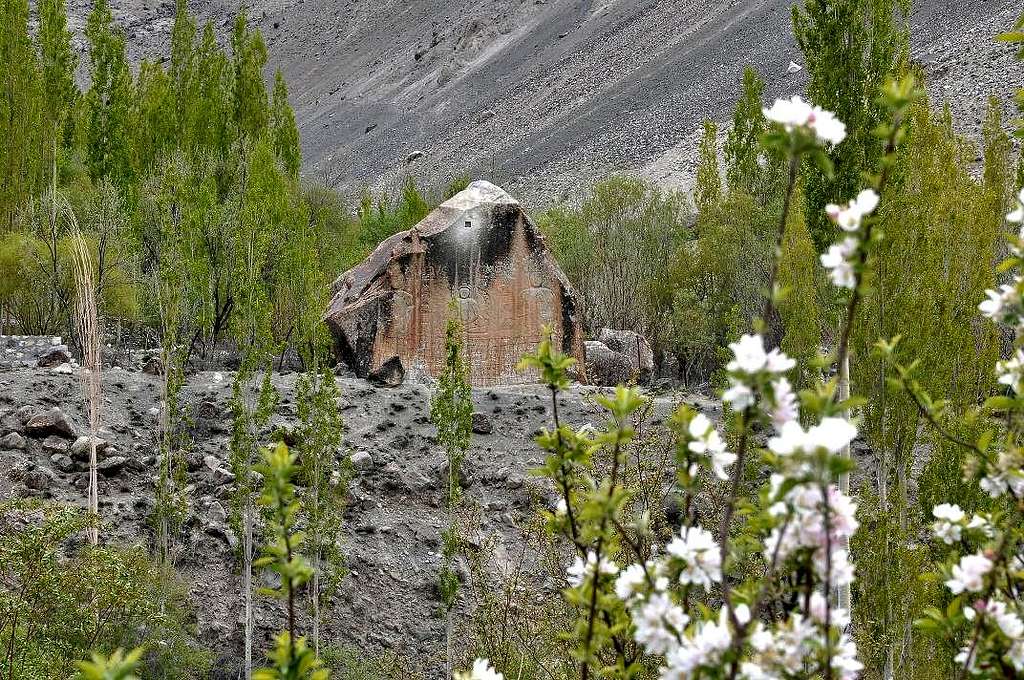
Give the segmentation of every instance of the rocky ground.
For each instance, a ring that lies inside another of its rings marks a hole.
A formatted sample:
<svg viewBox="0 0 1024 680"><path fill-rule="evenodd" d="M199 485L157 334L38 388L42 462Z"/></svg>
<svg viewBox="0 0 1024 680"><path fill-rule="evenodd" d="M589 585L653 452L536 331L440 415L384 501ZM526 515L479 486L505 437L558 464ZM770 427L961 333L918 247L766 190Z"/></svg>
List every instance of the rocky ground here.
<svg viewBox="0 0 1024 680"><path fill-rule="evenodd" d="M767 80L767 97L797 93L805 86L807 72L787 73L788 62L803 60L791 34L790 0L357 0L249 0L243 3L266 37L270 56L268 70L281 68L286 75L301 132L307 177L332 176L345 186L389 188L411 174L430 187L462 173L497 182L533 208L575 192L611 172L639 173L672 188L690 186L703 119L728 122L744 65L754 65ZM979 136L981 115L990 94L1005 99L1024 81L1024 70L1009 47L993 41L1021 12L1018 0L914 0L911 17L913 58L923 66L936 106L948 100L959 129L973 137ZM113 0L117 18L127 29L134 59L161 54L168 39L175 9L172 1ZM229 32L228 21L238 4L215 0L190 0L191 11ZM71 0L72 27L80 31L89 9L89 0Z"/></svg>
<svg viewBox="0 0 1024 680"><path fill-rule="evenodd" d="M341 457L351 457L354 467L343 547L349 572L325 620L325 643L361 649L366 655L390 650L401 657L416 658L432 678L443 665L444 627L434 586L438 569L447 468L428 418L430 389L415 384L381 389L355 378L338 378L341 410L347 430ZM232 480L227 461L230 418L227 412L233 374L204 371L189 378L183 404L194 421L195 446L187 461L191 509L178 561L197 609L200 638L219 654L219 677L234 677L242 641L238 567L233 548L237 540L226 519ZM538 386L474 391L477 431L463 468L467 499L479 512L479 526L468 536L472 545L486 545L491 568L497 569L523 545L523 525L554 498L548 487L528 474L543 458L531 436L551 418L548 398ZM83 433L82 395L77 375L65 367L0 371L0 498L34 496L84 505L87 497L87 448L77 439ZM152 509L160 380L146 373L113 369L103 375L102 439L109 445L100 454L100 505L104 540L121 544L152 544L147 519ZM575 424L602 425L600 411L591 399L598 388L576 387L559 404L562 417ZM281 398L270 427L288 427L296 423L295 374L274 376ZM280 603L261 599L257 613L265 648L272 633L285 625ZM673 406L673 398L658 397L649 425L654 428ZM541 584L553 593L565 584Z"/></svg>

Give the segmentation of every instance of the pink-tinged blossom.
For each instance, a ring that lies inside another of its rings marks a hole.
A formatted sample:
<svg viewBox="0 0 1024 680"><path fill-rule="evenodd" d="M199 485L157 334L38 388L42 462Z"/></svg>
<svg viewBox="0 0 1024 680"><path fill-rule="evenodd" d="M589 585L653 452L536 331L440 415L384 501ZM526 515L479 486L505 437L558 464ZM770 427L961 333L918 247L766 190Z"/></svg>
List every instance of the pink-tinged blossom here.
<svg viewBox="0 0 1024 680"><path fill-rule="evenodd" d="M812 133L819 143L836 145L842 142L846 136L846 126L830 112L807 102L797 95L789 99L777 99L771 107L762 109L764 116L770 121L778 124L790 133L799 128L803 128Z"/></svg>
<svg viewBox="0 0 1024 680"><path fill-rule="evenodd" d="M993 567L992 561L979 553L962 557L958 565L953 566L952 577L946 581L946 585L954 595L966 592L980 592L984 586L984 577Z"/></svg>
<svg viewBox="0 0 1024 680"><path fill-rule="evenodd" d="M680 536L673 539L666 547L667 555L683 562L679 577L680 584L692 584L710 588L711 584L721 580L721 561L720 548L711 533L701 527L682 528Z"/></svg>
<svg viewBox="0 0 1024 680"><path fill-rule="evenodd" d="M771 416L774 425L778 431L787 423L796 420L799 415L799 409L795 395L789 382L785 377L781 377L771 383L772 387L772 402Z"/></svg>
<svg viewBox="0 0 1024 680"><path fill-rule="evenodd" d="M846 206L842 206L835 204L828 204L825 210L830 219L844 231L853 233L859 231L864 218L872 213L876 208L879 202L879 195L872 189L865 189L859 193L857 197Z"/></svg>
<svg viewBox="0 0 1024 680"><path fill-rule="evenodd" d="M852 289L856 286L856 282L853 258L860 242L854 237L847 237L838 243L831 246L828 251L820 256L821 265L828 270L833 284L837 287L842 288Z"/></svg>

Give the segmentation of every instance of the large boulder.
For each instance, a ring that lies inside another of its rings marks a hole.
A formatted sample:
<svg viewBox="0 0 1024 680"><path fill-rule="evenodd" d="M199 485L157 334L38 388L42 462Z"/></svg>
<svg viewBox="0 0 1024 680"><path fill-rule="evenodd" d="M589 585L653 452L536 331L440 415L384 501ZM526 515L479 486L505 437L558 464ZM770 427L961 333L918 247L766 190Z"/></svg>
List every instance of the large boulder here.
<svg viewBox="0 0 1024 680"><path fill-rule="evenodd" d="M633 377L634 371L629 359L626 355L612 350L603 343L596 341L585 341L586 355L586 368L587 376L592 384L604 386L613 386L627 382Z"/></svg>
<svg viewBox="0 0 1024 680"><path fill-rule="evenodd" d="M638 383L647 384L651 379L654 372L654 356L652 348L645 337L631 330L618 330L607 328L602 328L599 333L598 340L613 351L625 355L629 360L639 379Z"/></svg>
<svg viewBox="0 0 1024 680"><path fill-rule="evenodd" d="M324 315L340 356L361 378L376 374L390 362L399 361L407 378L437 377L443 369L446 321L457 312L464 324L470 379L476 385L536 382L537 372L519 373L515 367L524 354L534 351L549 326L558 349L582 361L584 357L580 314L576 293L544 244L543 235L514 198L489 182L476 182L440 206L413 228L384 240L365 261L340 276L333 286L335 294Z"/></svg>

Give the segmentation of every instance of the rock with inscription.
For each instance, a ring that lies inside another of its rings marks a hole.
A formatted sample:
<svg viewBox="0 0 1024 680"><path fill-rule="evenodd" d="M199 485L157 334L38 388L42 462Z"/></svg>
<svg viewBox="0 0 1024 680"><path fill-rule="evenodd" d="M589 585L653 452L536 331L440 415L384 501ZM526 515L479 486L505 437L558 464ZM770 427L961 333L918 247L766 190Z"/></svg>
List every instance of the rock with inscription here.
<svg viewBox="0 0 1024 680"><path fill-rule="evenodd" d="M557 348L582 362L584 356L581 312L576 292L547 249L542 234L515 199L495 185L479 180L441 205L418 224L383 241L366 260L339 277L333 286L334 296L324 315L340 358L362 377L370 377L397 360L403 368L405 379L437 378L444 366L446 321L457 313L464 323L466 354L473 385L512 384L538 381L537 372L517 372L516 366L523 354L534 351L549 327Z"/></svg>

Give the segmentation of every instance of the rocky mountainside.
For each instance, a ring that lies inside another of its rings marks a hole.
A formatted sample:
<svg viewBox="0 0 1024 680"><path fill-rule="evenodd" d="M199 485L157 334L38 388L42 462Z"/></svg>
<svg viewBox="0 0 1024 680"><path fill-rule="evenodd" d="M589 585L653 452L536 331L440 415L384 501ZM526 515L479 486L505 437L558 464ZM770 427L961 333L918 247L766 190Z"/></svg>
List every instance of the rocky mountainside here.
<svg viewBox="0 0 1024 680"><path fill-rule="evenodd" d="M802 60L790 28L788 0L355 0L255 0L244 4L267 38L271 69L281 68L288 80L301 132L307 176L329 173L348 186L392 187L409 173L433 185L462 173L495 181L534 205L574 192L577 188L614 171L637 172L669 186L687 186L694 170L696 144L703 119L727 120L744 64L755 65L767 79L769 96L795 93L804 87L805 73L788 74L788 62ZM1021 12L1018 0L914 0L912 56L924 66L934 98L948 101L961 128L975 135L988 93L1006 96L1022 83L1022 70L1009 49L991 40ZM157 54L168 39L175 6L171 0L155 4L141 0L113 0L119 21L127 27L134 57ZM190 0L191 11L225 28L237 5L219 0ZM72 0L72 27L80 28L89 9L89 0Z"/></svg>

